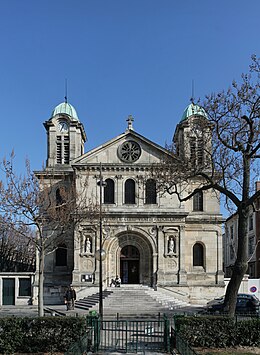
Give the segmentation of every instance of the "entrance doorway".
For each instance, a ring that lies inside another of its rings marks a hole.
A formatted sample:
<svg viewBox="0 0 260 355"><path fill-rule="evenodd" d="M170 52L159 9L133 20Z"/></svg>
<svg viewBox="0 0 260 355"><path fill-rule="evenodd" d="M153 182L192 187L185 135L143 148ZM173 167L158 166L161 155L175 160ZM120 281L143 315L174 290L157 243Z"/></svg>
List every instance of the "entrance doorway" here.
<svg viewBox="0 0 260 355"><path fill-rule="evenodd" d="M123 284L137 284L140 282L139 271L140 254L138 249L134 246L130 245L126 245L128 246L123 247L121 251L120 260L120 269L121 279Z"/></svg>
<svg viewBox="0 0 260 355"><path fill-rule="evenodd" d="M15 305L15 279L13 278L3 278L3 305Z"/></svg>

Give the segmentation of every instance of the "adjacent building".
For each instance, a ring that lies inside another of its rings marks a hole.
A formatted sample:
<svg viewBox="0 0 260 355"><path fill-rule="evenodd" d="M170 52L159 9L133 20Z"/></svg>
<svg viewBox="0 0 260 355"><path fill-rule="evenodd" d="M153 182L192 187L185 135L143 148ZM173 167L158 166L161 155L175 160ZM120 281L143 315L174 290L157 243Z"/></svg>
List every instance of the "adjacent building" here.
<svg viewBox="0 0 260 355"><path fill-rule="evenodd" d="M255 279L260 278L260 222L259 199L255 205L256 209L251 208L249 217L248 226L248 269L247 273L249 276L249 278ZM224 271L226 277L231 277L232 273L232 269L236 259L237 244L238 228L238 216L236 212L226 220L225 225L225 232L223 238L223 251ZM256 189L259 190L260 186L260 182L256 182Z"/></svg>

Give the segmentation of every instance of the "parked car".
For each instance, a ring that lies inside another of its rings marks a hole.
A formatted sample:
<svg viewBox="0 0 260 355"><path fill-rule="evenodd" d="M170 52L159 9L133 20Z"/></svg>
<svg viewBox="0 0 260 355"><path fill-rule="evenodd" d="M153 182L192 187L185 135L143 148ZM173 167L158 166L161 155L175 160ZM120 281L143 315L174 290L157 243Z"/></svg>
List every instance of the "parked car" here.
<svg viewBox="0 0 260 355"><path fill-rule="evenodd" d="M237 295L236 312L236 313L245 314L259 314L260 305L260 301L259 300L256 296L249 294L240 293ZM224 300L225 296L223 296L208 302L207 305L207 312L212 313L220 313L224 312Z"/></svg>

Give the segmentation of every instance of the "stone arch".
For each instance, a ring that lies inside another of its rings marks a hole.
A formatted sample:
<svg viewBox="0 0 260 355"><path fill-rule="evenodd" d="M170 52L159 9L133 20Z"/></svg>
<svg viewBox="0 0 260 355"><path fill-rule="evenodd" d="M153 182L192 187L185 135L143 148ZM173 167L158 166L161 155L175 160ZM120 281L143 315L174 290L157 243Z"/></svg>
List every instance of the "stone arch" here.
<svg viewBox="0 0 260 355"><path fill-rule="evenodd" d="M153 282L153 247L151 241L149 241L147 237L135 231L125 231L117 234L106 246L107 255L106 262L106 267L107 283L118 274L120 274L120 259L121 251L124 247L128 246L132 246L137 248L140 256L139 261L139 283L151 286Z"/></svg>

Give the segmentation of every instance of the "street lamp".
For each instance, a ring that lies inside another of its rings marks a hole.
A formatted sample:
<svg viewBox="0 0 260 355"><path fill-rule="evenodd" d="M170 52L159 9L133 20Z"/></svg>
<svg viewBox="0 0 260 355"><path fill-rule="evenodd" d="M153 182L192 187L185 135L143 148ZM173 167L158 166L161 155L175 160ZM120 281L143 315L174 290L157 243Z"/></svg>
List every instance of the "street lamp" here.
<svg viewBox="0 0 260 355"><path fill-rule="evenodd" d="M97 260L99 260L99 312L101 320L103 319L103 285L102 281L103 281L102 261L105 259L106 255L105 250L101 248L103 243L102 236L102 187L106 186L106 182L104 180L103 182L102 171L102 163L100 163L100 172L99 179L98 183L97 183L100 188L100 202L99 219L99 223L100 243L100 249L96 251L95 255Z"/></svg>

